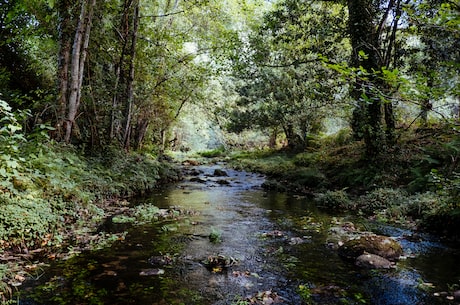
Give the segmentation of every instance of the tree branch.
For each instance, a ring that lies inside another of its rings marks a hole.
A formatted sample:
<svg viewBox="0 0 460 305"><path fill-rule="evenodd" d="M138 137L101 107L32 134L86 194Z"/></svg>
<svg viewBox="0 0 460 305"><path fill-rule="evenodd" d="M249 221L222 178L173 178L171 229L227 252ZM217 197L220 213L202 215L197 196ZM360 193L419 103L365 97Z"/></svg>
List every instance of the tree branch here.
<svg viewBox="0 0 460 305"><path fill-rule="evenodd" d="M161 18L170 16L179 14L184 13L185 13L185 10L180 10L182 11L178 11L164 14L158 15L148 15L140 16L140 18Z"/></svg>
<svg viewBox="0 0 460 305"><path fill-rule="evenodd" d="M261 64L262 67L277 68L282 68L300 65L303 64L313 63L320 62L324 62L324 60L318 57L313 59L301 61L299 60L295 60L289 63L283 64L272 64L274 65L268 64ZM327 61L328 63L330 62L328 61Z"/></svg>

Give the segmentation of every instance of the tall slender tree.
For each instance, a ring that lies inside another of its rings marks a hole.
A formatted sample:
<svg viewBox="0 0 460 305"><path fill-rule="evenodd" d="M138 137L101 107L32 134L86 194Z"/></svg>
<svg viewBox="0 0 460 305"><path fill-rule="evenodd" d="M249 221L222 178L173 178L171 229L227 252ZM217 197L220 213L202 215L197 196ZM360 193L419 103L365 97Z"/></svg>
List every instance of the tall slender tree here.
<svg viewBox="0 0 460 305"><path fill-rule="evenodd" d="M134 94L135 66L136 50L137 38L139 26L139 0L134 0L132 4L133 8L132 24L131 43L129 54L129 75L127 80L126 93L126 100L124 122L123 140L123 144L125 149L129 149L131 140L131 124L133 112Z"/></svg>
<svg viewBox="0 0 460 305"><path fill-rule="evenodd" d="M59 33L60 45L58 75L59 76L58 113L57 135L59 139L69 143L73 134L77 128L76 121L81 101L81 94L86 58L89 44L92 22L93 10L97 0L80 0L77 4L67 0L58 0L57 5L60 15ZM75 13L78 8L79 13Z"/></svg>

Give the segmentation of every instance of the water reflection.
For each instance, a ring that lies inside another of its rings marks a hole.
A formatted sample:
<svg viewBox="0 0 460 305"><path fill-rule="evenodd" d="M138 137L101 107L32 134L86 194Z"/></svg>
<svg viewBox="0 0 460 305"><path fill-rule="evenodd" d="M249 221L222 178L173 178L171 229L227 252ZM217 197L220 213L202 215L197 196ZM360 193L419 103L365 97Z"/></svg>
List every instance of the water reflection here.
<svg viewBox="0 0 460 305"><path fill-rule="evenodd" d="M153 203L161 208L177 207L198 212L177 220L168 220L130 228L125 240L116 243L110 249L83 254L70 260L54 264L40 281L31 283L21 294L20 304L171 304L205 305L236 304L251 301L255 304L269 304L270 298L282 300L282 304L375 304L388 305L411 304L444 304L445 298L433 298L432 293L419 289L421 283L429 280L447 290L447 284L458 283L460 272L457 264L458 254L432 241L421 240L409 241L403 237L406 232L383 226L374 229L400 239L404 246L415 257L399 263L397 269L382 273L361 270L348 262L343 261L327 243L329 228L335 224L337 218L317 209L309 199L273 192L266 192L259 188L264 179L257 175L228 170L226 177L212 175L218 166L197 168L185 181L141 200ZM202 263L209 257L220 255L234 259L239 263L217 273ZM221 242L215 243L208 238L212 232L219 235ZM115 231L124 227L112 224L107 227ZM165 263L152 257L168 257L169 261ZM349 216L349 220L359 223L366 221ZM221 183L223 178L229 183Z"/></svg>

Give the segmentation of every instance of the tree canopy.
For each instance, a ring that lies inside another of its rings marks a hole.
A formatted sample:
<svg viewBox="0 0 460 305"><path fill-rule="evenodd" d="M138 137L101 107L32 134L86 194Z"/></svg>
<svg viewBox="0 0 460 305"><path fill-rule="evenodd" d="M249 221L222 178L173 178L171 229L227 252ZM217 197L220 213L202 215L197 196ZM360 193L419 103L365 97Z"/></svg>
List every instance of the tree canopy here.
<svg viewBox="0 0 460 305"><path fill-rule="evenodd" d="M458 116L459 14L459 5L449 1L352 0L346 1L294 1L230 0L224 1L138 0L84 1L8 0L0 8L0 81L2 98L15 110L30 110L31 114L24 124L25 130L33 130L36 125L45 123L52 127L51 137L58 141L96 147L117 144L127 150L149 146L161 151L179 140L178 133L191 133L177 129L186 120L197 116L228 133L238 133L244 130L261 130L274 143L277 138L290 147L300 149L308 147L310 139L328 131L327 119L339 117L352 128L356 139L365 139L367 156L374 157L396 145L399 127L416 123L427 124L429 118L443 118L455 123Z"/></svg>

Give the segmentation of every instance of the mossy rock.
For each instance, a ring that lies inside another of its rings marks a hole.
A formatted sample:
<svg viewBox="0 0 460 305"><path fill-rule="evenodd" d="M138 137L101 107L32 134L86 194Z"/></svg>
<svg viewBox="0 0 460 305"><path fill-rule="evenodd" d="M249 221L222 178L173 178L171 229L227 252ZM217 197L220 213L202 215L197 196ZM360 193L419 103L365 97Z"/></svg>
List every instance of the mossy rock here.
<svg viewBox="0 0 460 305"><path fill-rule="evenodd" d="M267 179L266 181L262 183L262 188L266 190L273 190L282 192L286 192L287 191L287 187L275 180Z"/></svg>
<svg viewBox="0 0 460 305"><path fill-rule="evenodd" d="M213 175L213 176L218 177L226 177L228 176L227 172L221 169L215 169Z"/></svg>
<svg viewBox="0 0 460 305"><path fill-rule="evenodd" d="M395 260L399 258L403 253L402 248L399 243L392 239L388 237L379 235L371 235L367 236L363 236L357 239L349 240L339 247L338 251L339 255L347 259L354 261L358 257L366 253L373 254L380 256L389 260Z"/></svg>

